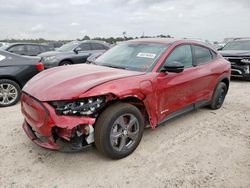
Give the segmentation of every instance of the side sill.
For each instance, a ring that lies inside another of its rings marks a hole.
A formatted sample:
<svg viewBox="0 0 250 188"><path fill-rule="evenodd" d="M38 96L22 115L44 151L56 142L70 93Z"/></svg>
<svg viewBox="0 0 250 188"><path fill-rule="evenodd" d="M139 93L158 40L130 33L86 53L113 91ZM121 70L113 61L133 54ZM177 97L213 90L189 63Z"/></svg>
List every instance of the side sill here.
<svg viewBox="0 0 250 188"><path fill-rule="evenodd" d="M161 126L165 124L168 121L177 117L179 117L186 114L190 112L198 109L205 106L209 105L211 103L207 100L202 100L187 106L168 115L161 121L157 124L157 126Z"/></svg>

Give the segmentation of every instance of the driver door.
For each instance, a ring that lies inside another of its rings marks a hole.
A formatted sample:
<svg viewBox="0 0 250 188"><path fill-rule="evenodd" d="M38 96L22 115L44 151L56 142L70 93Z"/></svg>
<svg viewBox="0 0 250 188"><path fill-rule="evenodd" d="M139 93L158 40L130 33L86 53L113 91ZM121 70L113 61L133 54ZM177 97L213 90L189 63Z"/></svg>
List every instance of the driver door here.
<svg viewBox="0 0 250 188"><path fill-rule="evenodd" d="M195 93L195 85L193 85L192 81L195 74L195 67L193 67L193 58L191 46L192 45L186 44L183 45L178 45L167 57L165 61L162 66L162 67L167 64L171 63L175 61L179 62L183 64L185 68L183 72L179 73L174 73L160 74L157 81L158 105L158 111L159 117L157 118L161 121L168 115L182 109L190 104L190 97L193 91Z"/></svg>

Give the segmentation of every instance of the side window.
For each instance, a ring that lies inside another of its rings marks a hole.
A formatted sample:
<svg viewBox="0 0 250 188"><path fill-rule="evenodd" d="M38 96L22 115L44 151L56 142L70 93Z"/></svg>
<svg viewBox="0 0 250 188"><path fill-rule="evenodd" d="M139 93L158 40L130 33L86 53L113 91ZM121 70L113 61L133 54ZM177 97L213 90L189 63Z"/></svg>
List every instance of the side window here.
<svg viewBox="0 0 250 188"><path fill-rule="evenodd" d="M27 46L27 51L33 52L37 52L41 50L40 49L38 45L27 45L26 48Z"/></svg>
<svg viewBox="0 0 250 188"><path fill-rule="evenodd" d="M91 43L92 47L92 50L104 50L105 49L103 45L101 44L95 43Z"/></svg>
<svg viewBox="0 0 250 188"><path fill-rule="evenodd" d="M13 52L21 52L25 51L25 46L23 45L17 45L15 46L14 46L8 49L8 51Z"/></svg>
<svg viewBox="0 0 250 188"><path fill-rule="evenodd" d="M91 47L89 43L83 43L81 44L77 47L81 49L81 51L90 50L91 50Z"/></svg>
<svg viewBox="0 0 250 188"><path fill-rule="evenodd" d="M193 63L191 47L190 45L183 45L176 47L172 53L168 56L165 62L165 64L166 64L176 61L181 63L186 67L191 67Z"/></svg>
<svg viewBox="0 0 250 188"><path fill-rule="evenodd" d="M212 59L212 55L209 49L207 49L207 48L195 45L194 46L194 55L196 59L196 62L199 66L199 64L203 64L208 62Z"/></svg>
<svg viewBox="0 0 250 188"><path fill-rule="evenodd" d="M41 51L45 52L50 50L48 46L40 46Z"/></svg>

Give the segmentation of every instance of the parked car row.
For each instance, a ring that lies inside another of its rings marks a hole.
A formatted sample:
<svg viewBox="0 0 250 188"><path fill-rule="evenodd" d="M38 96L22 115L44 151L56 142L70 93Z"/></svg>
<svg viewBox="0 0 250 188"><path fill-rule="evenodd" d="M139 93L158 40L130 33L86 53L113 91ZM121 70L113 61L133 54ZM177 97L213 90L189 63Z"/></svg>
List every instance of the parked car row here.
<svg viewBox="0 0 250 188"><path fill-rule="evenodd" d="M19 101L21 93L21 90L28 80L29 80L38 73L43 70L43 65L40 61L40 58L36 57L25 57L17 55L4 51L0 51L0 107L5 107L10 106L15 104Z"/></svg>
<svg viewBox="0 0 250 188"><path fill-rule="evenodd" d="M87 40L83 41L73 41L64 45L56 50L57 51L52 51L40 54L39 57L43 58L41 59L42 63L44 64L45 68L46 69L58 66L84 63L86 62L88 57L94 54L99 53L97 54L103 53L110 48L110 45L104 42L91 40Z"/></svg>
<svg viewBox="0 0 250 188"><path fill-rule="evenodd" d="M93 54L93 57L96 57L95 53L99 55L111 47L107 43L96 41L73 41L59 48L55 51L49 51L52 49L48 46L44 45L33 44L27 43L18 43L6 44L1 48L0 55L0 107L5 107L10 106L15 104L19 101L22 87L26 84L27 81L42 70L57 66L75 64L84 63L88 60L86 59ZM38 56L36 55L41 54ZM30 57L35 56L37 57Z"/></svg>
<svg viewBox="0 0 250 188"><path fill-rule="evenodd" d="M15 54L29 56L36 56L41 53L53 50L55 49L48 47L50 46L45 45L29 43L10 43L10 44L3 46L1 49Z"/></svg>

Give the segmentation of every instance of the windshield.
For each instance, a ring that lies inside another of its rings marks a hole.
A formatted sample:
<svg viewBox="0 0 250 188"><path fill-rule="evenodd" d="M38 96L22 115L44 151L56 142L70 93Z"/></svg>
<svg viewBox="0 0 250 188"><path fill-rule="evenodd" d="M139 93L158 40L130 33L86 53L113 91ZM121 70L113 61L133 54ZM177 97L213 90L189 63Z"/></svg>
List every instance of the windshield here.
<svg viewBox="0 0 250 188"><path fill-rule="evenodd" d="M79 44L79 42L77 41L74 41L70 42L62 46L55 51L64 52L70 52L74 50Z"/></svg>
<svg viewBox="0 0 250 188"><path fill-rule="evenodd" d="M168 46L166 44L146 43L125 43L116 46L112 48L105 53L103 55L96 59L95 64L117 68L132 70L137 71L145 71L149 69L163 52Z"/></svg>
<svg viewBox="0 0 250 188"><path fill-rule="evenodd" d="M248 41L233 41L228 43L223 49L224 50L248 50L249 52L250 48L250 40Z"/></svg>

